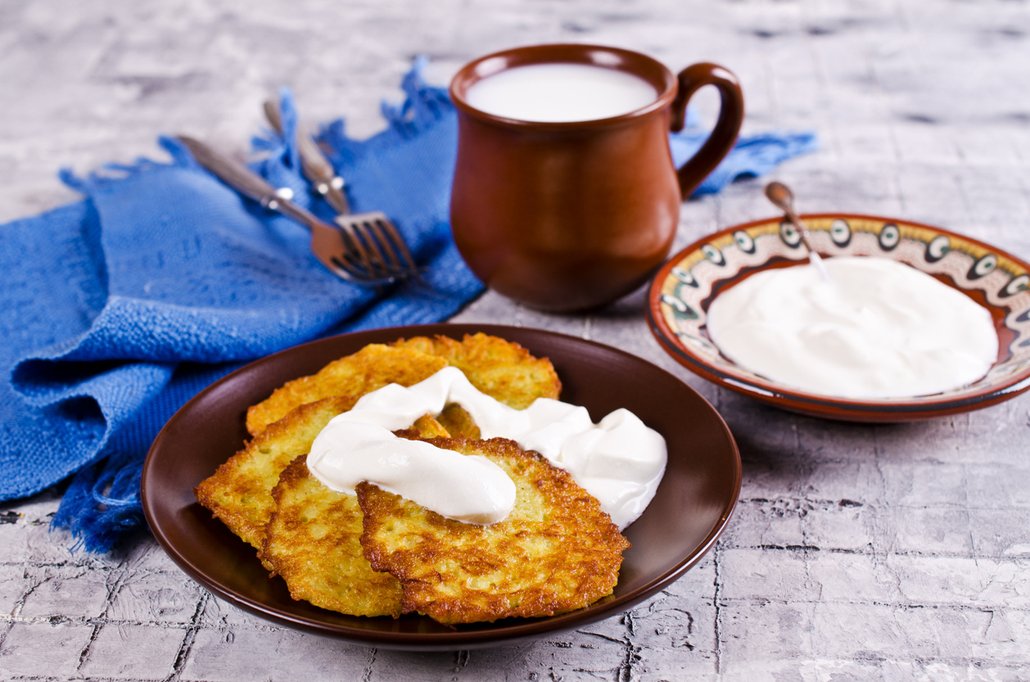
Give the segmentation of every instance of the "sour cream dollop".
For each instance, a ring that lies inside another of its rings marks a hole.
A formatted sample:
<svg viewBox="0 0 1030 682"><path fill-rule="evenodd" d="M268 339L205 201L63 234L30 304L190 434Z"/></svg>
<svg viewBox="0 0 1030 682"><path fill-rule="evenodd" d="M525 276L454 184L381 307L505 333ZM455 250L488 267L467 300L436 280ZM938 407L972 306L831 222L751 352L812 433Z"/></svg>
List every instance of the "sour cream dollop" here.
<svg viewBox="0 0 1030 682"><path fill-rule="evenodd" d="M856 399L900 398L931 394L963 386L982 377L994 363L998 352L998 337L989 311L959 291L910 266L888 259L868 257L840 257L823 260L831 281L826 282L810 264L759 272L715 297L708 311L707 330L719 350L739 365L783 385L818 394Z"/></svg>
<svg viewBox="0 0 1030 682"><path fill-rule="evenodd" d="M459 369L447 366L430 377L407 388L394 383L363 396L351 410L335 417L316 437L307 460L309 471L329 488L352 495L357 484L365 480L415 502L446 517L469 523L491 524L504 520L515 506L515 485L502 469L485 457L463 455L422 442L398 438L391 432L405 428L425 414L438 415L448 403L457 403L470 413L485 438L504 437L518 442L524 449L536 451L571 474L578 484L594 496L620 529L635 521L652 499L665 470L667 450L664 438L627 409L616 409L595 425L584 407L550 399L539 398L525 410L514 409L477 390Z"/></svg>

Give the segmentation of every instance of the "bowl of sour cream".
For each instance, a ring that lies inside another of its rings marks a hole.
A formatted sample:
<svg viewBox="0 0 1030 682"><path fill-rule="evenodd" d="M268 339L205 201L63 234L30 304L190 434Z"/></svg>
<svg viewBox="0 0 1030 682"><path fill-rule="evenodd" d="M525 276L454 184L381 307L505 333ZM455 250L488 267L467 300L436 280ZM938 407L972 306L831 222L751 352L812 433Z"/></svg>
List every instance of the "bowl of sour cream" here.
<svg viewBox="0 0 1030 682"><path fill-rule="evenodd" d="M811 265L797 230L777 217L728 228L706 237L678 252L660 270L651 284L648 312L650 326L661 346L689 370L721 386L789 410L835 419L891 422L915 420L978 409L1006 400L1030 388L1030 266L1024 261L985 243L933 226L903 220L851 214L805 215L811 245L825 259L826 275Z"/></svg>

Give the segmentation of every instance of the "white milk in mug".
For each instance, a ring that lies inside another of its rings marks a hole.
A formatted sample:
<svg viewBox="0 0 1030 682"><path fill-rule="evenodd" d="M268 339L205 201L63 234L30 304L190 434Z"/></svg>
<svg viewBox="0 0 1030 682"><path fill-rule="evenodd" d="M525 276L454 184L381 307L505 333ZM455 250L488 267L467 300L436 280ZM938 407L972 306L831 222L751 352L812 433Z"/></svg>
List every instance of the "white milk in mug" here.
<svg viewBox="0 0 1030 682"><path fill-rule="evenodd" d="M466 94L469 105L490 114L510 119L535 122L566 122L598 120L622 115L639 109L653 102L659 96L654 87L646 81L622 70L586 64L568 63L542 63L507 69L475 83Z"/></svg>

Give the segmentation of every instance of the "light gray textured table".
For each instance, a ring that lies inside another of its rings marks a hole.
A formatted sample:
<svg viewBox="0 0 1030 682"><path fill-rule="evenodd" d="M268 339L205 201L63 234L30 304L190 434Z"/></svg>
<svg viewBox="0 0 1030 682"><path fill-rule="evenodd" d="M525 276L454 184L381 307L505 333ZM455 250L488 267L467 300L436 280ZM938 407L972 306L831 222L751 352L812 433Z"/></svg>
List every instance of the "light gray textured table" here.
<svg viewBox="0 0 1030 682"><path fill-rule="evenodd" d="M681 376L718 406L738 438L746 468L741 499L729 530L712 553L682 580L623 616L524 645L470 652L412 654L358 647L273 626L216 600L178 571L148 539L123 556L99 557L70 552L68 536L47 529L57 498L51 493L0 508L0 679L224 680L295 679L702 679L951 678L1018 679L1030 674L1030 397L964 416L905 426L853 426L791 416L714 388L684 371L662 353L645 328L640 294L602 314L574 318L538 314L488 293L456 319L552 328L629 349ZM783 166L777 176L796 187L803 210L844 210L892 215L941 224L1030 257L1030 9L1025 2L748 2L573 0L568 2L436 0L189 2L3 0L0 4L0 221L37 212L75 198L53 178L59 164L86 170L101 162L153 153L156 132L187 131L242 149L259 123L260 100L281 83L293 85L305 116L317 120L345 114L358 134L376 130L378 100L399 97L396 85L416 52L432 57L430 76L442 82L470 56L515 44L561 40L618 44L651 53L675 68L702 59L719 61L739 73L750 109L746 130L816 129L822 150ZM771 214L754 180L684 205L679 244L726 225Z"/></svg>

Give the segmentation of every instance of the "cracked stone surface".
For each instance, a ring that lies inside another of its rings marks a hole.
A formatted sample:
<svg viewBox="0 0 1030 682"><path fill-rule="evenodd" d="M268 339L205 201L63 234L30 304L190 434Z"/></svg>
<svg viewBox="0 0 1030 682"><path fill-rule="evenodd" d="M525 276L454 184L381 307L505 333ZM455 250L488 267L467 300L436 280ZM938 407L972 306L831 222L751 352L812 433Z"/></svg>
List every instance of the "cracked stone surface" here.
<svg viewBox="0 0 1030 682"><path fill-rule="evenodd" d="M73 553L69 537L47 528L58 499L56 491L0 507L0 679L196 680L335 679L573 680L814 679L1025 679L1030 663L1030 396L975 413L912 425L868 426L833 423L778 412L704 383L667 358L645 330L640 293L601 313L583 317L544 316L488 293L456 318L468 322L498 321L557 330L625 348L681 376L717 406L737 436L746 468L741 499L729 530L704 561L663 592L619 617L526 644L486 650L415 654L352 646L275 626L216 600L182 574L148 538L116 557ZM675 68L703 59L721 62L739 73L749 103L746 130L814 129L821 137L821 150L783 166L777 176L795 187L803 210L841 210L898 216L947 226L1030 258L1030 9L1026 2L765 1L471 0L355 0L345 3L202 0L168 3L44 1L0 3L0 182L5 188L0 221L33 214L75 198L54 177L59 165L86 171L105 161L157 153L153 138L160 132L186 131L241 151L260 122L260 101L279 84L294 87L304 117L318 121L345 114L355 135L375 132L379 100L398 98L397 83L416 53L431 57L430 78L443 83L466 59L494 49L530 42L585 41L623 45L653 54ZM742 181L720 195L684 203L678 244L727 225L770 215L757 181ZM709 114L715 105L710 97L698 103Z"/></svg>

